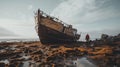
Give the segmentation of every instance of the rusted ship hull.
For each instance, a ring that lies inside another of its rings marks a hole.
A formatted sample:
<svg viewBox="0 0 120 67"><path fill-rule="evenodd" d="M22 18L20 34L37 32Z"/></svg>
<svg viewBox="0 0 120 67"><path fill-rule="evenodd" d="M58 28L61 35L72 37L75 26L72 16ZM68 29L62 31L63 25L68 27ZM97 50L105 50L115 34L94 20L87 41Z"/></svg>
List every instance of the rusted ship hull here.
<svg viewBox="0 0 120 67"><path fill-rule="evenodd" d="M70 36L63 33L50 28L45 26L41 24L38 26L38 35L40 39L41 42L44 43L69 43L67 42L71 43L69 42L75 42L75 40L76 42L75 37Z"/></svg>
<svg viewBox="0 0 120 67"><path fill-rule="evenodd" d="M38 34L39 38L42 44L43 43L69 43L74 42L78 40L80 36L81 35L77 34L77 30L74 28L72 28L72 25L69 25L64 23L58 19L56 18L51 17L42 12L43 11L38 10L35 17L36 25L35 27Z"/></svg>

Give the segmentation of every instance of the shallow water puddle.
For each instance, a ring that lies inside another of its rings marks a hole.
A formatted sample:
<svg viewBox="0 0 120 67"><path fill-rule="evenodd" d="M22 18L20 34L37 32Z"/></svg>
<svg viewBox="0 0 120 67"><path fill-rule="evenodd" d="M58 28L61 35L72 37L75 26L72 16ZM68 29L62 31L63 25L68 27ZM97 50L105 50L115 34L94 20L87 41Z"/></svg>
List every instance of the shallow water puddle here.
<svg viewBox="0 0 120 67"><path fill-rule="evenodd" d="M80 58L73 62L76 63L76 67L98 67L95 65L86 58L87 57L84 57Z"/></svg>

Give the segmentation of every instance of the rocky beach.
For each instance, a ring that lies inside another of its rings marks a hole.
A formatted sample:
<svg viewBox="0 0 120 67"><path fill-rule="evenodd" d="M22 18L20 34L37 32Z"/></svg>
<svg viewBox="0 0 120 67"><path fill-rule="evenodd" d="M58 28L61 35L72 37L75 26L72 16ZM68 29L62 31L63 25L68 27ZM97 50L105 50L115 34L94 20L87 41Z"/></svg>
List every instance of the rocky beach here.
<svg viewBox="0 0 120 67"><path fill-rule="evenodd" d="M95 41L90 43L85 43L87 42L81 43L81 42L73 44L42 44L38 41L30 41L26 42L1 42L0 45L0 67L120 67L120 41L119 41L112 42L112 44L106 43L102 44L101 45L99 41Z"/></svg>

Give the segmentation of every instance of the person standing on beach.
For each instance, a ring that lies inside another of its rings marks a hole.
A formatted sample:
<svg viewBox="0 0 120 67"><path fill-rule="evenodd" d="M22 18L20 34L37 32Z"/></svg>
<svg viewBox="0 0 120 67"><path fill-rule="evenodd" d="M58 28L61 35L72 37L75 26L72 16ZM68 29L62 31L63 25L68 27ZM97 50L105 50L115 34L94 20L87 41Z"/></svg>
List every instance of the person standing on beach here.
<svg viewBox="0 0 120 67"><path fill-rule="evenodd" d="M90 43L90 37L88 33L85 38L86 42L87 47Z"/></svg>
<svg viewBox="0 0 120 67"><path fill-rule="evenodd" d="M90 38L89 34L87 34L85 38L86 42L89 42Z"/></svg>

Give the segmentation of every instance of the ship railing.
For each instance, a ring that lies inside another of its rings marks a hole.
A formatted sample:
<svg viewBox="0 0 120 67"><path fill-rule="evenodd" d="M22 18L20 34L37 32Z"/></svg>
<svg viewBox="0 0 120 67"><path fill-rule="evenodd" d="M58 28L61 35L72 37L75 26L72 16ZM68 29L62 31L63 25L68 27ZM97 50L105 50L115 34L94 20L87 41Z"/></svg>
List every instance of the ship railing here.
<svg viewBox="0 0 120 67"><path fill-rule="evenodd" d="M62 23L64 26L69 27L69 24L66 23L62 21L55 17L53 17L47 14L40 10L40 14L44 17L47 17L53 20L53 21Z"/></svg>

